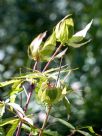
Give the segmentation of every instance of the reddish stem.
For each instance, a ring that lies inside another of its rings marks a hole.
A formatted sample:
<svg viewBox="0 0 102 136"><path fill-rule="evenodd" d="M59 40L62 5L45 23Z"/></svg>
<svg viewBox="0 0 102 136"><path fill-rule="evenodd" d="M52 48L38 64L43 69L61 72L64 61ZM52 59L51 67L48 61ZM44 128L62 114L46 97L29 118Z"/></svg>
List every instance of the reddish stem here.
<svg viewBox="0 0 102 136"><path fill-rule="evenodd" d="M49 65L56 55L60 50L62 46L61 44L56 50L49 61L48 62L45 66L42 72L43 72L47 69Z"/></svg>

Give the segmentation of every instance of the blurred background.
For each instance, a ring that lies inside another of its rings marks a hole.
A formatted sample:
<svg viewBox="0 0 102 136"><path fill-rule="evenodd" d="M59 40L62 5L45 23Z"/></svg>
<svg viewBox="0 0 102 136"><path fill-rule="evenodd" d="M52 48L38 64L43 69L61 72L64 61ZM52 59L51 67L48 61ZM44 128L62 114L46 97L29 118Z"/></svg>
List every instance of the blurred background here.
<svg viewBox="0 0 102 136"><path fill-rule="evenodd" d="M71 103L71 113L69 121L74 125L78 126L83 125L93 125L95 130L101 132L102 128L102 69L102 0L0 0L0 81L4 81L9 79L14 76L19 74L20 68L29 67L31 66L31 60L28 59L27 50L28 46L35 36L42 32L46 30L52 30L52 27L61 19L68 14L73 14L73 18L75 23L75 32L82 29L85 25L91 21L91 19L94 19L93 25L88 33L87 38L91 38L93 40L89 44L77 49L71 48L70 47L68 51L64 61L68 64L73 68L79 67L79 69L73 72L69 82L74 91L69 97ZM58 116L66 119L67 115L64 111L63 105L59 104L61 105L53 110L53 115ZM41 115L39 106L32 110L32 104L29 109L36 113L40 112L39 118L43 119L43 111ZM0 99L4 99L3 98L5 90L1 88L0 93ZM67 129L60 133L66 134Z"/></svg>

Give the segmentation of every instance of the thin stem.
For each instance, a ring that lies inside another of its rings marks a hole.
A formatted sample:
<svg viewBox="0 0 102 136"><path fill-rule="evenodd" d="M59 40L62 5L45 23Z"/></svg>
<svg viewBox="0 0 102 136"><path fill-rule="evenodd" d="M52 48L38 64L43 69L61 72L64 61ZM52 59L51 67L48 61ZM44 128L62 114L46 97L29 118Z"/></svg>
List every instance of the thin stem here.
<svg viewBox="0 0 102 136"><path fill-rule="evenodd" d="M48 110L46 114L46 117L44 121L41 129L40 128L39 136L42 136L43 131L47 123L50 111L51 111L52 106L50 106L49 105Z"/></svg>
<svg viewBox="0 0 102 136"><path fill-rule="evenodd" d="M34 83L33 85L32 83L29 88L29 93L27 99L26 104L24 108L25 114L28 108L29 103L33 92L33 90L35 87ZM22 121L21 121L18 127L16 134L16 136L20 136L21 129L22 125ZM34 71L35 69L37 64L36 61L33 69Z"/></svg>
<svg viewBox="0 0 102 136"><path fill-rule="evenodd" d="M56 55L60 50L62 46L61 44L56 50L49 61L48 62L45 66L42 72L43 72L47 69L49 65Z"/></svg>
<svg viewBox="0 0 102 136"><path fill-rule="evenodd" d="M60 65L58 76L56 82L56 87L57 85L59 80L61 68L63 56L62 58L61 56Z"/></svg>
<svg viewBox="0 0 102 136"><path fill-rule="evenodd" d="M38 59L37 59L34 65L33 70L33 71L37 69L38 69L38 61L39 63Z"/></svg>

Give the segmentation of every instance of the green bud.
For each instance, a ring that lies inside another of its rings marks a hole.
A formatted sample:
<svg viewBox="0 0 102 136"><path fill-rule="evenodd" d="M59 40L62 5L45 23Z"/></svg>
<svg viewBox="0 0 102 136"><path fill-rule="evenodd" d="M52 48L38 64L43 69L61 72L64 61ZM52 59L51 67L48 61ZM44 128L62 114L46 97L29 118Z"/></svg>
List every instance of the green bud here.
<svg viewBox="0 0 102 136"><path fill-rule="evenodd" d="M68 16L69 17L66 17L59 22L56 26L55 28L56 38L59 43L60 41L62 45L63 43L63 45L67 43L70 38L72 37L74 29L73 27L74 27L73 19Z"/></svg>
<svg viewBox="0 0 102 136"><path fill-rule="evenodd" d="M38 98L41 102L42 103L46 104L47 105L52 105L57 103L62 100L67 93L66 88L57 87L51 84L43 84L38 93Z"/></svg>

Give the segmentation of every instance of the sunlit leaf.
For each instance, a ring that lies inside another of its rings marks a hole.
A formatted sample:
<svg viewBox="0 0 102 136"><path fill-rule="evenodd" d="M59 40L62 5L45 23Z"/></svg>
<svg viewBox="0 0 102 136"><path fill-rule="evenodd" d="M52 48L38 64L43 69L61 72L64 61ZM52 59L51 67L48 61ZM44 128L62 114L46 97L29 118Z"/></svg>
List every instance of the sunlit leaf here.
<svg viewBox="0 0 102 136"><path fill-rule="evenodd" d="M77 130L78 133L79 131L79 133L84 135L85 136L93 136L87 132L81 130Z"/></svg>
<svg viewBox="0 0 102 136"><path fill-rule="evenodd" d="M25 116L25 117L22 119L28 123L28 124L33 126L33 120L32 119Z"/></svg>
<svg viewBox="0 0 102 136"><path fill-rule="evenodd" d="M92 133L95 134L95 131L94 131L92 126L88 126L88 130Z"/></svg>
<svg viewBox="0 0 102 136"><path fill-rule="evenodd" d="M0 83L0 87L3 87L14 83L20 81L16 79L14 80L13 80L2 82Z"/></svg>
<svg viewBox="0 0 102 136"><path fill-rule="evenodd" d="M2 103L0 100L0 117L2 117L5 112L5 104L2 100Z"/></svg>
<svg viewBox="0 0 102 136"><path fill-rule="evenodd" d="M12 85L12 89L10 95L10 102L14 103L15 101L15 100L17 93L18 93L24 89L21 87L21 84L25 81L23 80L18 80L18 82L16 82Z"/></svg>
<svg viewBox="0 0 102 136"><path fill-rule="evenodd" d="M45 42L43 46L40 51L40 60L43 61L41 60L45 61L43 60L47 61L51 58L50 57L54 51L55 49L56 43L56 39L55 32L53 32L49 38L48 36L48 38Z"/></svg>
<svg viewBox="0 0 102 136"><path fill-rule="evenodd" d="M8 132L6 136L13 136L18 126L19 122L18 120L14 122Z"/></svg>
<svg viewBox="0 0 102 136"><path fill-rule="evenodd" d="M90 28L92 24L93 20L90 20L92 21L88 24L87 25L84 29L78 32L73 35L75 37L83 37L84 38L86 36L87 32Z"/></svg>
<svg viewBox="0 0 102 136"><path fill-rule="evenodd" d="M2 119L4 120L0 121L0 126L3 126L8 124L12 124L20 119L16 118L8 118L6 119Z"/></svg>
<svg viewBox="0 0 102 136"><path fill-rule="evenodd" d="M39 34L31 43L29 47L28 48L28 56L33 59L36 60L40 59L39 58L39 54L40 46L44 37L46 36L46 32Z"/></svg>
<svg viewBox="0 0 102 136"><path fill-rule="evenodd" d="M7 105L11 106L18 114L22 119L25 115L24 111L23 110L18 104L14 103L7 103Z"/></svg>
<svg viewBox="0 0 102 136"><path fill-rule="evenodd" d="M61 42L61 44L65 45L65 42L66 44L71 37L72 37L73 33L74 29L73 31L74 26L73 19L69 16L71 15L67 16L60 21L56 26L55 28L56 38L58 42Z"/></svg>

